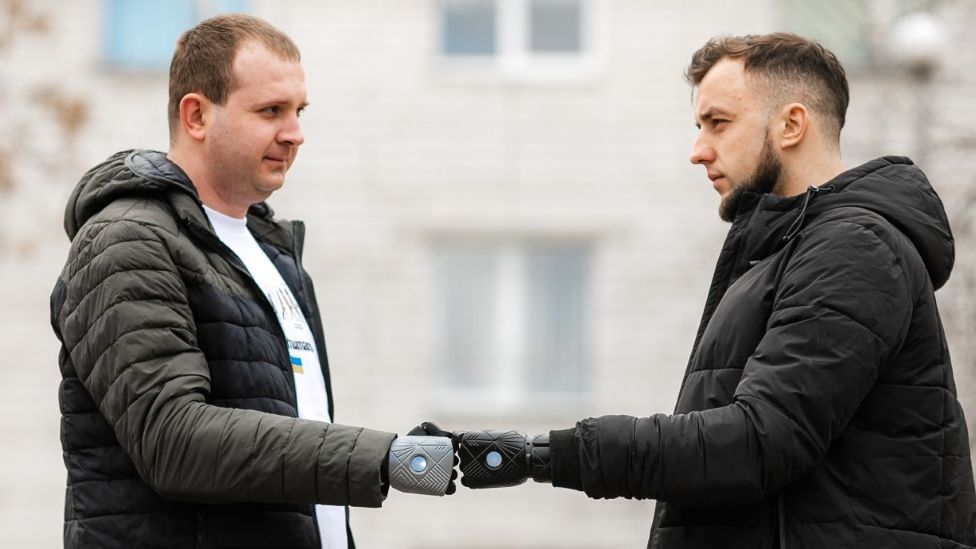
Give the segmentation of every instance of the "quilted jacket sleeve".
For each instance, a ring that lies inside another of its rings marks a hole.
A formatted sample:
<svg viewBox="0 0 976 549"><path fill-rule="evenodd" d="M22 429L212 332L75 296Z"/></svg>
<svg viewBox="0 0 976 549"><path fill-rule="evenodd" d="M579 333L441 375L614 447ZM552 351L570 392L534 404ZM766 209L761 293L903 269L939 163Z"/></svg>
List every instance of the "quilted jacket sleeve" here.
<svg viewBox="0 0 976 549"><path fill-rule="evenodd" d="M143 479L164 497L177 500L213 503L244 502L289 502L379 506L384 498L380 469L394 435L361 428L307 421L253 411L209 406L204 400L210 389L209 367L196 342L195 327L184 287L161 228L132 220L88 223L75 238L69 262L55 291L63 302L54 321L71 364Z"/></svg>
<svg viewBox="0 0 976 549"><path fill-rule="evenodd" d="M865 225L848 222L829 222L806 235L784 269L764 336L746 364L732 404L703 411L646 417L607 416L580 421L575 429L552 432L554 484L584 490L589 496L600 498L624 497L647 498L692 505L711 505L745 503L758 500L782 488L821 461L832 441L842 432L878 378L887 359L905 337L911 313L910 284L899 256L891 249L890 238Z"/></svg>

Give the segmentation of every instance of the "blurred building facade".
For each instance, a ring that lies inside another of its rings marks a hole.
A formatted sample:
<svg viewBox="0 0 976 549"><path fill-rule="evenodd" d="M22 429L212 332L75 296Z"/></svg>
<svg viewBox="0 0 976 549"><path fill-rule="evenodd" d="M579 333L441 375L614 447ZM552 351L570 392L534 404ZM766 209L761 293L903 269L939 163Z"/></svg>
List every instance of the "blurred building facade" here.
<svg viewBox="0 0 976 549"><path fill-rule="evenodd" d="M67 246L60 228L60 211L74 180L94 163L125 147L167 149L167 66L176 33L219 11L246 11L267 19L290 34L302 50L311 105L302 119L306 140L285 188L270 200L279 215L307 221L306 265L316 282L336 392L337 421L404 433L421 420L433 419L448 428L515 428L532 433L570 426L581 417L615 413L643 416L672 409L725 227L717 218L717 199L703 173L686 160L694 132L690 91L681 76L692 52L713 35L792 30L821 39L848 62L853 98L843 145L848 166L882 154L923 154L925 168L961 226L974 233L966 205L976 201L972 90L976 76L976 42L968 31L976 12L967 1L647 0L35 0L0 0L10 19L24 22L8 48L0 42L0 112L13 123L0 130L0 174L11 182L2 199L4 214L18 220L1 238L0 276L10 281L0 351L34 369L6 368L0 374L0 432L20 444L0 460L0 546L50 547L59 545L64 472L57 437L57 344L46 322L47 296ZM646 542L653 502L591 501L582 494L531 485L514 489L471 492L440 500L393 493L382 510L353 510L352 521L359 546L391 548L640 547ZM974 265L970 235L960 234L957 276L941 296L954 345L957 379L972 420L976 414L972 348ZM948 40L943 65L921 80L904 71L890 56L889 31L899 15L923 8L941 17Z"/></svg>

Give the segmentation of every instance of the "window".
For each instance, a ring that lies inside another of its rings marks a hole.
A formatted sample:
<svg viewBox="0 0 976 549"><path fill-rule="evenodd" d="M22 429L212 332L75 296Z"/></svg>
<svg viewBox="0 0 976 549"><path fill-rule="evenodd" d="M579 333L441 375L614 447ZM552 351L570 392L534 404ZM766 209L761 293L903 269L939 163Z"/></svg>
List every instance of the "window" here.
<svg viewBox="0 0 976 549"><path fill-rule="evenodd" d="M534 53L571 54L577 54L582 51L581 0L528 0L528 22L527 31L530 51Z"/></svg>
<svg viewBox="0 0 976 549"><path fill-rule="evenodd" d="M890 32L889 24L902 14L930 8L933 0L894 0L882 3L869 0L823 0L814 3L807 0L783 0L784 27L789 31L821 42L838 56L842 63L855 69L875 66L883 60L882 41Z"/></svg>
<svg viewBox="0 0 976 549"><path fill-rule="evenodd" d="M453 69L489 68L497 73L524 78L567 74L567 70L577 74L591 63L593 54L592 23L595 0L440 0L440 53L443 60Z"/></svg>
<svg viewBox="0 0 976 549"><path fill-rule="evenodd" d="M454 0L443 4L443 23L442 27L444 54L452 56L488 56L495 55L497 50L496 30L497 22L497 8L495 0Z"/></svg>
<svg viewBox="0 0 976 549"><path fill-rule="evenodd" d="M530 396L533 402L577 399L585 395L589 354L588 335L588 287L589 253L586 246L577 244L508 242L446 243L436 247L434 253L434 287L437 309L435 317L436 353L446 398L463 401L468 408L490 407L517 408L526 404Z"/></svg>
<svg viewBox="0 0 976 549"><path fill-rule="evenodd" d="M207 17L221 13L246 11L247 0L108 0L106 4L104 32L104 57L109 64L116 67L139 70L167 70L177 39L182 32Z"/></svg>

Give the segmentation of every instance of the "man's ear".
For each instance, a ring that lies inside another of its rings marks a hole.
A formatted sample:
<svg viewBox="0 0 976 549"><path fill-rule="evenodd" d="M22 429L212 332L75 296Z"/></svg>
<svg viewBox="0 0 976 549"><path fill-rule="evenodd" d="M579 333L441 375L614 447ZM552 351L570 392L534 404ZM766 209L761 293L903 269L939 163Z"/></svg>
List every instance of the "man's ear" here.
<svg viewBox="0 0 976 549"><path fill-rule="evenodd" d="M797 146L802 142L809 128L810 122L809 112L806 106L801 103L792 103L783 107L780 113L781 132L779 138L781 147L785 149Z"/></svg>
<svg viewBox="0 0 976 549"><path fill-rule="evenodd" d="M212 105L207 98L200 94L196 93L189 93L182 98L179 105L180 123L185 133L195 140L203 140L206 133L206 124L209 120L209 115L212 110Z"/></svg>

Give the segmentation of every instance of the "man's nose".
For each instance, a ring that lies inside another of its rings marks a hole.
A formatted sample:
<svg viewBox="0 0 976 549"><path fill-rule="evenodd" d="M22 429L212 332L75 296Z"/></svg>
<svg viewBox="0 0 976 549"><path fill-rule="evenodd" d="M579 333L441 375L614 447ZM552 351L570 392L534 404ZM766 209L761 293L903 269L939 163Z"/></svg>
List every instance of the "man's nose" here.
<svg viewBox="0 0 976 549"><path fill-rule="evenodd" d="M701 134L699 134L693 143L689 158L690 162L693 164L703 164L715 161L715 150L703 140Z"/></svg>
<svg viewBox="0 0 976 549"><path fill-rule="evenodd" d="M297 116L294 116L279 134L279 139L281 142L288 143L296 147L304 143L304 136L300 126L300 122Z"/></svg>

